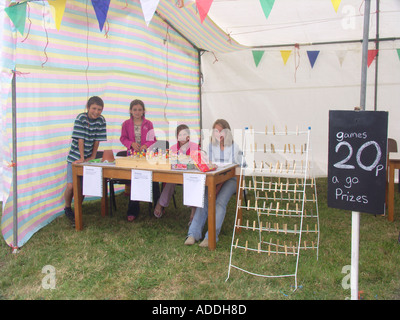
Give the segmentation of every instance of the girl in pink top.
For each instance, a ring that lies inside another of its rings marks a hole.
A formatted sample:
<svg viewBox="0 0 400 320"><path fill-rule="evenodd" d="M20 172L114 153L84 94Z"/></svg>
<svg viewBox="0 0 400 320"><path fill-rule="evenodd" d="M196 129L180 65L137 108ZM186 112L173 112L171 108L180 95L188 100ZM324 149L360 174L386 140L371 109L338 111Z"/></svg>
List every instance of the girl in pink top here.
<svg viewBox="0 0 400 320"><path fill-rule="evenodd" d="M130 119L123 122L122 127L120 140L123 145L127 148L128 152L131 151L131 152L135 151L137 152L144 151L156 141L156 139L152 122L145 118L145 108L144 103L140 100L136 99L131 102L130 107Z"/></svg>
<svg viewBox="0 0 400 320"><path fill-rule="evenodd" d="M130 119L123 122L121 132L120 141L127 149L128 155L134 152L139 152L146 151L148 147L155 143L156 139L152 122L145 118L145 107L143 101L137 99L130 102ZM129 222L134 221L140 212L140 202L130 200L128 205L127 218ZM159 197L159 183L153 182L153 199L155 203Z"/></svg>
<svg viewBox="0 0 400 320"><path fill-rule="evenodd" d="M169 148L170 154L175 153L189 155L191 151L199 150L199 145L195 143L190 141L190 131L187 125L182 124L177 127L176 131L177 143ZM164 187L160 197L158 201L154 211L154 215L158 218L162 216L164 212L164 208L168 206L171 199L173 195L175 188L175 184L171 183L167 183Z"/></svg>

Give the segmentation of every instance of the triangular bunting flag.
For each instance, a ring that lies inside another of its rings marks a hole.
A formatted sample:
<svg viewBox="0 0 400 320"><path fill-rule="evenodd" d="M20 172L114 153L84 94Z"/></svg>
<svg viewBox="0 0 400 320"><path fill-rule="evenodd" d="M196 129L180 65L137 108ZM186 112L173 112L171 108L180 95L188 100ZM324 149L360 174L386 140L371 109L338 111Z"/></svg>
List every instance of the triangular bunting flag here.
<svg viewBox="0 0 400 320"><path fill-rule="evenodd" d="M318 56L320 51L307 51L307 53L312 69Z"/></svg>
<svg viewBox="0 0 400 320"><path fill-rule="evenodd" d="M334 8L336 12L337 12L341 2L341 0L331 0Z"/></svg>
<svg viewBox="0 0 400 320"><path fill-rule="evenodd" d="M264 14L266 18L267 20L274 4L275 0L260 0L260 3L263 10Z"/></svg>
<svg viewBox="0 0 400 320"><path fill-rule="evenodd" d="M253 53L253 57L256 67L257 67L264 53L264 51L257 50L253 50L252 53Z"/></svg>
<svg viewBox="0 0 400 320"><path fill-rule="evenodd" d="M397 49L397 53L400 60L400 49Z"/></svg>
<svg viewBox="0 0 400 320"><path fill-rule="evenodd" d="M285 66L286 64L288 59L291 54L292 50L281 50L281 52L280 50L282 58L283 60Z"/></svg>
<svg viewBox="0 0 400 320"><path fill-rule="evenodd" d="M378 50L368 50L368 67L369 67L377 55L378 54Z"/></svg>
<svg viewBox="0 0 400 320"><path fill-rule="evenodd" d="M18 3L4 9L7 14L17 30L19 31L22 36L24 33L26 18L26 10L27 2L21 2L23 3Z"/></svg>
<svg viewBox="0 0 400 320"><path fill-rule="evenodd" d="M55 11L55 21L57 30L60 30L60 27L62 19L64 14L66 2L66 0L55 0L47 2L54 7Z"/></svg>
<svg viewBox="0 0 400 320"><path fill-rule="evenodd" d="M96 14L97 19L99 23L100 32L101 31L102 31L107 15L109 8L110 0L91 0L92 4Z"/></svg>
<svg viewBox="0 0 400 320"><path fill-rule="evenodd" d="M160 0L140 0L141 5L145 21L147 26L148 26L151 21L154 14L157 8L159 1Z"/></svg>
<svg viewBox="0 0 400 320"><path fill-rule="evenodd" d="M347 50L338 50L337 52L336 50L336 54L338 58L340 65L341 67L343 63L346 55L347 54Z"/></svg>
<svg viewBox="0 0 400 320"><path fill-rule="evenodd" d="M207 15L210 8L213 0L196 0L196 4L200 17L201 22L202 24L204 20Z"/></svg>

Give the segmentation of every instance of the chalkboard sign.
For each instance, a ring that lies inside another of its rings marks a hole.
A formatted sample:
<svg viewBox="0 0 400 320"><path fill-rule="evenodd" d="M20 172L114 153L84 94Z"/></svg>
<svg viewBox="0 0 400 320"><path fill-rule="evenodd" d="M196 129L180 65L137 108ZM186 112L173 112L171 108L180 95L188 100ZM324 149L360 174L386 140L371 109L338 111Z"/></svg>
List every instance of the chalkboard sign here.
<svg viewBox="0 0 400 320"><path fill-rule="evenodd" d="M384 214L386 179L386 168L388 113L379 111L329 111L328 186L328 207L375 214Z"/></svg>

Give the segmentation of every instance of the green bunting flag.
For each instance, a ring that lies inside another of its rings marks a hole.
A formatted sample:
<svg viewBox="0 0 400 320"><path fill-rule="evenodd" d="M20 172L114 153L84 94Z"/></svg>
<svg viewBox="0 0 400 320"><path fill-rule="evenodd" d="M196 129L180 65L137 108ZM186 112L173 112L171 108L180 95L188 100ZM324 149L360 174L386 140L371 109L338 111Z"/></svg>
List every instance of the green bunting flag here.
<svg viewBox="0 0 400 320"><path fill-rule="evenodd" d="M265 17L268 19L270 13L274 4L275 0L260 0L260 3L264 13Z"/></svg>
<svg viewBox="0 0 400 320"><path fill-rule="evenodd" d="M264 53L264 51L257 50L253 50L252 53L253 53L253 57L256 67L257 67Z"/></svg>
<svg viewBox="0 0 400 320"><path fill-rule="evenodd" d="M400 49L397 49L397 53L400 60Z"/></svg>
<svg viewBox="0 0 400 320"><path fill-rule="evenodd" d="M4 9L10 19L13 23L15 27L20 33L22 36L24 33L25 24L26 18L26 10L27 2L21 2L23 3L18 3Z"/></svg>

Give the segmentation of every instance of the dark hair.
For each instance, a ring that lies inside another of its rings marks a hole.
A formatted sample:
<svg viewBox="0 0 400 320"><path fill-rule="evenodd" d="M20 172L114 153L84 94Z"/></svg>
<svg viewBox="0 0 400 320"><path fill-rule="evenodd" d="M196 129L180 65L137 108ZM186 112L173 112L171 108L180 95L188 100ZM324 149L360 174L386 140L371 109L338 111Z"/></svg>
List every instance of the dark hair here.
<svg viewBox="0 0 400 320"><path fill-rule="evenodd" d="M104 103L102 99L100 97L96 96L92 96L87 102L86 107L88 110L89 108L92 104L95 104L101 106L103 109L104 107Z"/></svg>
<svg viewBox="0 0 400 320"><path fill-rule="evenodd" d="M130 112L132 110L133 106L137 105L141 105L143 109L144 114L143 112L144 115L145 113L145 106L142 100L137 99L133 100L130 104L130 110L129 108Z"/></svg>
<svg viewBox="0 0 400 320"><path fill-rule="evenodd" d="M176 136L177 138L180 132L181 131L187 129L189 132L190 135L190 130L188 126L186 124L183 124L179 125L176 129Z"/></svg>

